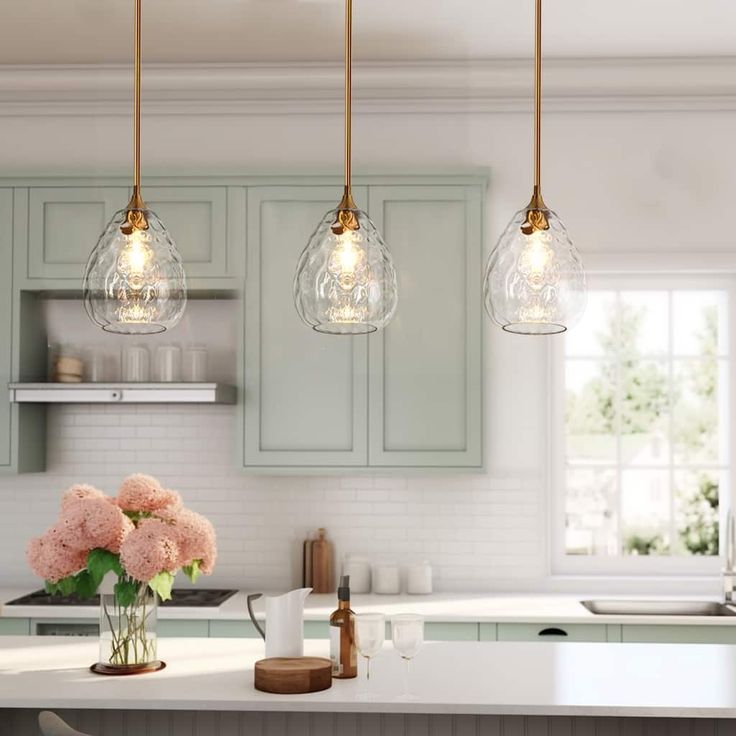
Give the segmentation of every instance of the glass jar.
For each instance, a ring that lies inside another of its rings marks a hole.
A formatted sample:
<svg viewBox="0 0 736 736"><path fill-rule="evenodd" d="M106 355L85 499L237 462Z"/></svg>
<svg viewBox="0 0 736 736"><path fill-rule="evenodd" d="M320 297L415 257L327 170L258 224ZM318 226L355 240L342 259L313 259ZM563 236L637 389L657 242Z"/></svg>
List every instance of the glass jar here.
<svg viewBox="0 0 736 736"><path fill-rule="evenodd" d="M153 669L160 669L162 665L157 658L157 596L143 583L125 581L122 585L130 592L131 598L121 600L117 594L100 593L100 628L99 661L94 670L104 674L126 674Z"/></svg>

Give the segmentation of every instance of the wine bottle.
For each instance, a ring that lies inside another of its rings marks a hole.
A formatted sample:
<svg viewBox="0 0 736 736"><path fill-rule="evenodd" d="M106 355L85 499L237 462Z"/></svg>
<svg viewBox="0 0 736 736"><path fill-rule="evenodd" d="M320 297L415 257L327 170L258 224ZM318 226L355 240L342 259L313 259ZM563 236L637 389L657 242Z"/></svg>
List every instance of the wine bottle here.
<svg viewBox="0 0 736 736"><path fill-rule="evenodd" d="M349 576L342 576L338 590L338 607L332 614L330 618L330 658L332 662L332 678L344 679L355 678L357 674L357 653L354 634L355 615L350 606Z"/></svg>

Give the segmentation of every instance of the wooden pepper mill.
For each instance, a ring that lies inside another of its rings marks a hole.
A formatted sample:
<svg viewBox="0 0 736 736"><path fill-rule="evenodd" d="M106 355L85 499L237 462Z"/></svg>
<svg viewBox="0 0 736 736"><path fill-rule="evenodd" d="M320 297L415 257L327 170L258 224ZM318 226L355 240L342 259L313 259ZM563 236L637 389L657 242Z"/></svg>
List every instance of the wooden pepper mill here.
<svg viewBox="0 0 736 736"><path fill-rule="evenodd" d="M311 586L314 593L331 593L335 591L335 583L333 571L333 548L332 544L326 537L326 529L320 527L317 538L311 543L311 554L312 560L311 569L312 577Z"/></svg>

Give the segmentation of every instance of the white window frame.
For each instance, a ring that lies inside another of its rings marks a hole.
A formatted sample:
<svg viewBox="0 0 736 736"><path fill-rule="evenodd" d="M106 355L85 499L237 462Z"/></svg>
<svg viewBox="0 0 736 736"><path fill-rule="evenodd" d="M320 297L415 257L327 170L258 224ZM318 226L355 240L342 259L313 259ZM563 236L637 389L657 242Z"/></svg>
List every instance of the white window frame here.
<svg viewBox="0 0 736 736"><path fill-rule="evenodd" d="M565 369L564 338L551 345L549 433L550 505L550 527L549 531L551 568L552 576L577 575L598 575L637 577L668 575L674 577L711 577L720 573L724 562L724 535L720 535L718 556L642 556L614 557L571 555L565 555L565 503L566 481L565 430ZM589 276L588 285L589 290L722 290L728 293L728 372L729 384L727 397L730 444L731 449L736 439L736 320L736 274L674 274L670 275L638 274L624 272ZM721 529L725 528L725 520L728 509L733 507L736 493L736 448L732 450L729 459L729 491L719 496L719 516Z"/></svg>

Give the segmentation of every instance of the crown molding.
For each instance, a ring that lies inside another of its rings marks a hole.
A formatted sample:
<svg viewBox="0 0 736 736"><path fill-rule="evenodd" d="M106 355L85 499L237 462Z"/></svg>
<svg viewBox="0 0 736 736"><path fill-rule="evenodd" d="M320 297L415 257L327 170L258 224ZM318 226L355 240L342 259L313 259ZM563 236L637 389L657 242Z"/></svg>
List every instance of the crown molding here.
<svg viewBox="0 0 736 736"><path fill-rule="evenodd" d="M711 58L629 59L551 59L545 62L544 81L545 111L659 111L736 109L736 57ZM143 85L145 114L312 114L339 113L342 109L343 70L340 64L327 63L285 64L215 64L148 65L144 68ZM356 63L354 73L355 113L465 113L526 112L532 108L532 63L528 59L458 62ZM0 115L130 115L131 69L123 65L87 66L0 66Z"/></svg>

